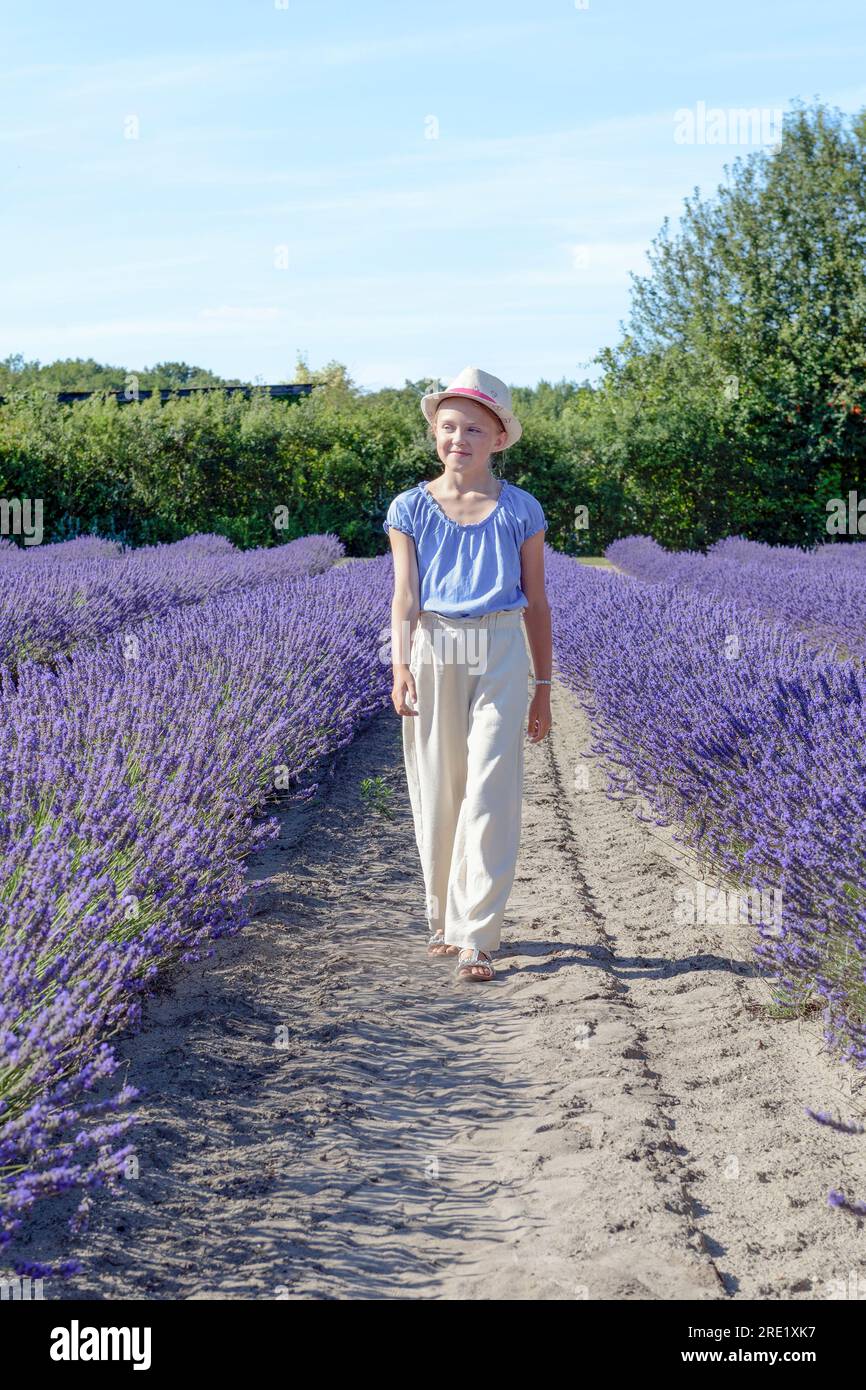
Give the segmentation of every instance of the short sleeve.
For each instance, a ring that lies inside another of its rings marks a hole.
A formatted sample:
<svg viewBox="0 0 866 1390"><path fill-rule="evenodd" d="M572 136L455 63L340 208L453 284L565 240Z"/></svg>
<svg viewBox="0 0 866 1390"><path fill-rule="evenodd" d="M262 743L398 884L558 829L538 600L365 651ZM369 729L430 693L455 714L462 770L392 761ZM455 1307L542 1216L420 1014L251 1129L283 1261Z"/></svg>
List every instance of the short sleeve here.
<svg viewBox="0 0 866 1390"><path fill-rule="evenodd" d="M386 532L392 527L409 535L413 535L412 523L405 503L400 495L393 499L388 508L385 521L383 523L383 528Z"/></svg>
<svg viewBox="0 0 866 1390"><path fill-rule="evenodd" d="M523 523L523 537L524 541L542 529L546 529L548 525L541 505L535 497L527 493L525 497L525 514L522 519Z"/></svg>

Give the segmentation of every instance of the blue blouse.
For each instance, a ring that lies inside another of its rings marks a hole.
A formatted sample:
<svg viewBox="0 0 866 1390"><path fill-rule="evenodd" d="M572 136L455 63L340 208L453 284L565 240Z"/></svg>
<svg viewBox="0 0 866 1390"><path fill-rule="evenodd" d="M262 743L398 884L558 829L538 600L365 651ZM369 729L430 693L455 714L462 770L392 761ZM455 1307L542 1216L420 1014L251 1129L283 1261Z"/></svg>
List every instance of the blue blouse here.
<svg viewBox="0 0 866 1390"><path fill-rule="evenodd" d="M520 548L525 540L547 525L540 502L529 492L504 480L494 510L480 522L462 524L449 517L428 491L425 481L397 495L390 503L383 526L386 532L392 526L414 538L418 560L421 610L431 610L448 617L478 617L496 610L528 607L528 599L520 587L521 571Z"/></svg>

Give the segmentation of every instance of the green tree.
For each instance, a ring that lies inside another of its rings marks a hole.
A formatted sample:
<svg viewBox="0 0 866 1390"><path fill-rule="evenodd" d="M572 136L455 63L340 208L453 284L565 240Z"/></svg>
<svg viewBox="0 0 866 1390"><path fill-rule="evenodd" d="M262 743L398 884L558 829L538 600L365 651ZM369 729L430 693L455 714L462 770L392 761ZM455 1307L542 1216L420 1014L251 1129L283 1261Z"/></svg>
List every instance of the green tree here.
<svg viewBox="0 0 866 1390"><path fill-rule="evenodd" d="M866 478L866 111L851 119L820 104L810 110L797 103L785 117L780 144L736 160L716 198L702 201L696 188L674 237L667 217L650 253L651 273L634 281L629 331L618 348L598 355L608 377L599 401L606 447L618 446L623 480L659 533L698 545L734 529L761 539L801 544L823 537L825 498ZM618 426L605 416L615 400Z"/></svg>
<svg viewBox="0 0 866 1390"><path fill-rule="evenodd" d="M7 396L13 392L34 388L54 393L72 391L123 391L131 376L135 376L140 389L171 389L177 387L244 385L250 384L237 379L224 379L207 369L177 362L158 363L153 366L135 370L98 363L94 359L70 358L43 364L36 360L27 363L21 354L11 354L0 362L0 394Z"/></svg>

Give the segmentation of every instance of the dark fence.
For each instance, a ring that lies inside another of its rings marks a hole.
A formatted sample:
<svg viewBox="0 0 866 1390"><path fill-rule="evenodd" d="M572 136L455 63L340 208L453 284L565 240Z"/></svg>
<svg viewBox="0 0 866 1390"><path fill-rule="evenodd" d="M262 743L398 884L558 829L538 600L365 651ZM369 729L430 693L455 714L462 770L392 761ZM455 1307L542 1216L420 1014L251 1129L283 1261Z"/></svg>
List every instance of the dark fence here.
<svg viewBox="0 0 866 1390"><path fill-rule="evenodd" d="M313 383L286 385L240 386L221 386L160 388L158 393L162 402L174 396L192 396L196 394L219 391L225 394L241 393L247 397L254 391L266 391L271 398L292 398L310 394L313 388ZM106 390L84 391L72 391L52 393L58 403L68 404L98 395L113 396L122 404L149 398L158 392L151 389L140 389L135 393L125 389L117 391ZM8 398L0 395L0 405L4 404ZM42 390L45 388L31 387L27 390Z"/></svg>

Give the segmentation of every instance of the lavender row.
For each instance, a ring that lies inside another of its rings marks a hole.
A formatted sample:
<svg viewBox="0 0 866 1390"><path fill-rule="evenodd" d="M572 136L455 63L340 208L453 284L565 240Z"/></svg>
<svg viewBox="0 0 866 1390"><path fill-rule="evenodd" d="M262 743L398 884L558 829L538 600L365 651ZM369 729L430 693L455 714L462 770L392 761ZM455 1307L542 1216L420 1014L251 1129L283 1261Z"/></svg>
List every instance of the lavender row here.
<svg viewBox="0 0 866 1390"><path fill-rule="evenodd" d="M866 657L866 545L854 542L830 544L805 552L792 547L773 547L730 536L710 547L706 555L695 552L667 552L650 537L635 536L613 542L604 553L610 562L635 578L690 589L730 601L767 619L779 621L821 641L833 643L841 656Z"/></svg>
<svg viewBox="0 0 866 1390"><path fill-rule="evenodd" d="M643 792L657 821L678 823L679 837L745 894L780 893L781 913L768 924L749 925L745 939L774 978L781 998L798 1007L808 1000L824 1004L825 1040L861 1068L866 1062L866 873L866 669L856 662L840 663L831 651L817 653L782 625L761 624L738 603L588 568L548 551L556 660L562 678L580 697L594 721L595 750L609 762L611 795L627 789Z"/></svg>
<svg viewBox="0 0 866 1390"><path fill-rule="evenodd" d="M118 1064L107 1038L140 1022L140 994L167 964L213 954L212 939L239 931L248 920L243 857L278 829L275 819L256 824L267 798L284 786L293 798L312 795L324 760L351 741L363 721L388 702L391 683L389 641L392 568L387 557L362 565L342 566L321 577L279 581L182 609L139 627L132 639L111 635L101 646L74 652L57 672L39 662L22 662L15 679L0 669L0 990L0 1246L11 1238L35 1199L75 1188L86 1193L72 1221L85 1221L91 1185L114 1181L130 1147L121 1141L134 1118L123 1109L138 1092L129 1086L94 1103L87 1094L110 1077Z"/></svg>
<svg viewBox="0 0 866 1390"><path fill-rule="evenodd" d="M14 665L26 659L49 660L81 643L95 642L148 618L162 617L177 607L283 579L323 573L345 554L338 537L327 534L298 539L275 547L238 552L224 536L196 535L172 544L143 547L125 551L111 541L92 536L28 549L7 544L0 552L0 663Z"/></svg>

